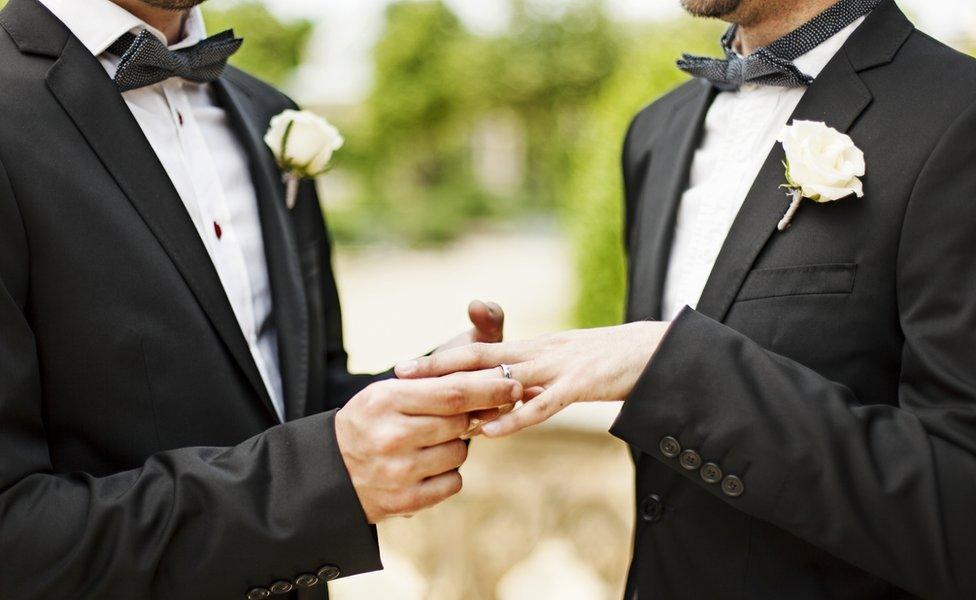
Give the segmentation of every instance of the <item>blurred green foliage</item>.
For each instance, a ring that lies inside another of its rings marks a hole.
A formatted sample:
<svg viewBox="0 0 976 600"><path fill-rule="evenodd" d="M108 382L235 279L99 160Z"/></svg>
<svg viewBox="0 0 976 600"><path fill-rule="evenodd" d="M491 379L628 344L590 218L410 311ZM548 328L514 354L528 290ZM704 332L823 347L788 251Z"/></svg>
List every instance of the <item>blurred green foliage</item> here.
<svg viewBox="0 0 976 600"><path fill-rule="evenodd" d="M574 315L575 324L583 328L616 324L622 320L625 300L626 269L622 236L623 212L623 188L620 158L624 136L632 117L646 104L687 79L674 65L675 58L683 52L714 54L723 27L713 23L685 21L678 25L660 25L647 32L636 32L622 66L607 83L588 111L583 132L573 150L573 167L570 171L567 188L566 218L574 249L579 283Z"/></svg>
<svg viewBox="0 0 976 600"><path fill-rule="evenodd" d="M303 52L312 29L312 23L306 20L283 21L277 18L258 0L246 0L235 2L212 2L204 5L205 20L210 34L233 28L237 36L245 38L245 42L241 49L232 59L233 64L264 80L276 85L282 85L302 60Z"/></svg>
<svg viewBox="0 0 976 600"><path fill-rule="evenodd" d="M375 84L364 106L364 120L349 131L349 150L342 163L362 176L364 194L351 206L330 212L333 229L340 242L363 241L363 236L421 244L445 242L460 234L472 220L527 210L550 210L562 203L560 196L571 162L571 149L579 133L579 119L618 65L621 52L620 36L597 2L585 2L555 16L533 10L529 4L515 0L513 27L499 36L480 36L469 32L442 0L394 2L386 9L384 31L374 50ZM524 137L524 180L516 189L500 194L479 185L472 163L472 138L486 118L499 114L516 121Z"/></svg>

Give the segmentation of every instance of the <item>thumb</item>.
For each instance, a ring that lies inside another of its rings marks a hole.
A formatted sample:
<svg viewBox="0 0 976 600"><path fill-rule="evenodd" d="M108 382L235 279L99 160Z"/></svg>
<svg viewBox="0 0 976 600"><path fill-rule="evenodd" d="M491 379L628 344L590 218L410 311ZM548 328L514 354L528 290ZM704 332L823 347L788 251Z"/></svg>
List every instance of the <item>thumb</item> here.
<svg viewBox="0 0 976 600"><path fill-rule="evenodd" d="M502 341L505 315L501 307L493 302L487 303L477 300L471 303L468 308L469 318L474 326L473 337L474 342L496 343Z"/></svg>

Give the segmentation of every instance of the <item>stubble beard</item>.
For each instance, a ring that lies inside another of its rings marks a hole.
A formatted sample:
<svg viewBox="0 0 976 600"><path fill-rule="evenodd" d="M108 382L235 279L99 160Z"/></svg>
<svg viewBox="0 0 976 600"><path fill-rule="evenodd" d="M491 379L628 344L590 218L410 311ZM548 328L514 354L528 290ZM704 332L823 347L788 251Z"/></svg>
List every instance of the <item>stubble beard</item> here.
<svg viewBox="0 0 976 600"><path fill-rule="evenodd" d="M741 4L742 0L681 0L681 3L685 10L691 14L698 17L715 18L721 18L726 17L737 11Z"/></svg>
<svg viewBox="0 0 976 600"><path fill-rule="evenodd" d="M190 9L202 4L206 0L140 0L145 4L152 7L166 10L179 11Z"/></svg>

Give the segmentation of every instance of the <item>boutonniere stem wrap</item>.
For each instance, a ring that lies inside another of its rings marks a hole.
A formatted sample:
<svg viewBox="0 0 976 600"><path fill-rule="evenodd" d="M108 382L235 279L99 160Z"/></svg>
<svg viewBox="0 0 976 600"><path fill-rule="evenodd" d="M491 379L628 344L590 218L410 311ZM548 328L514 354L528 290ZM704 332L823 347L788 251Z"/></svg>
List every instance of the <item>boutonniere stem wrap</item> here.
<svg viewBox="0 0 976 600"><path fill-rule="evenodd" d="M860 178L866 174L865 154L857 147L849 136L829 127L824 122L798 121L784 128L778 139L783 145L785 153L786 183L782 187L789 191L792 201L785 215L778 225L778 231L784 231L790 227L803 200L808 199L820 203L830 202L853 196L860 198L864 196L863 184Z"/></svg>
<svg viewBox="0 0 976 600"><path fill-rule="evenodd" d="M330 170L333 154L344 145L344 138L337 129L325 119L309 111L286 110L272 119L264 140L274 154L277 163L283 174L283 179L286 185L286 202L289 210L293 209L297 202L300 182L305 179L314 179L323 175Z"/></svg>

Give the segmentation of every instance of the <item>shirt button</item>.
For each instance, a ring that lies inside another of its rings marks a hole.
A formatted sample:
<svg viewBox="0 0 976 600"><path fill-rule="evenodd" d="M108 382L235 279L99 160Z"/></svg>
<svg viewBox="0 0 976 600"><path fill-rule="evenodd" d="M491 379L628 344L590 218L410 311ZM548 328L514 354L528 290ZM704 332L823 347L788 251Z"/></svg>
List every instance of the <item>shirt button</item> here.
<svg viewBox="0 0 976 600"><path fill-rule="evenodd" d="M320 581L316 575L312 574L301 574L295 578L294 583L297 587L310 588L316 586Z"/></svg>
<svg viewBox="0 0 976 600"><path fill-rule="evenodd" d="M722 482L722 491L727 496L735 498L741 496L745 490L744 484L740 478L734 475L727 475Z"/></svg>
<svg viewBox="0 0 976 600"><path fill-rule="evenodd" d="M264 600L270 597L271 593L268 589L264 588L254 588L249 591L247 595L247 600Z"/></svg>
<svg viewBox="0 0 976 600"><path fill-rule="evenodd" d="M286 594L290 592L294 589L294 585L291 582L282 580L274 582L270 587L271 592L276 595L281 595Z"/></svg>
<svg viewBox="0 0 976 600"><path fill-rule="evenodd" d="M702 466L700 472L701 478L707 483L712 484L720 482L722 480L723 474L719 466L714 463L709 462Z"/></svg>
<svg viewBox="0 0 976 600"><path fill-rule="evenodd" d="M659 445L660 451L666 458L670 458L672 459L677 457L681 451L681 447L680 444L676 438L669 436L662 439Z"/></svg>
<svg viewBox="0 0 976 600"><path fill-rule="evenodd" d="M701 467L702 459L700 455L694 450L689 449L684 451L680 454L679 462L683 469L691 471L697 470Z"/></svg>
<svg viewBox="0 0 976 600"><path fill-rule="evenodd" d="M642 520L649 523L656 523L661 520L664 510L664 506L661 497L656 494L651 494L642 501L640 512Z"/></svg>
<svg viewBox="0 0 976 600"><path fill-rule="evenodd" d="M325 565L318 570L317 575L320 580L327 581L331 581L341 576L341 569L334 565Z"/></svg>

